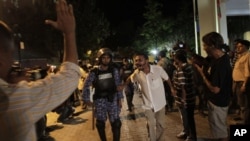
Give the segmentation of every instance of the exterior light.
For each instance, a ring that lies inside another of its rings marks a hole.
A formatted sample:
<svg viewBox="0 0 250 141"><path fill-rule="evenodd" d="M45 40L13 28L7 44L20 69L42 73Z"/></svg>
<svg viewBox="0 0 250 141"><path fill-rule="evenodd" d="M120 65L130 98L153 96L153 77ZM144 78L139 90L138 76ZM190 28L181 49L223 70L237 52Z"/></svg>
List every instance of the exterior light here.
<svg viewBox="0 0 250 141"><path fill-rule="evenodd" d="M87 52L88 55L91 55L92 53L91 49L90 51L89 49Z"/></svg>
<svg viewBox="0 0 250 141"><path fill-rule="evenodd" d="M156 49L152 49L154 50L151 50L151 52L153 55L157 55L158 51Z"/></svg>

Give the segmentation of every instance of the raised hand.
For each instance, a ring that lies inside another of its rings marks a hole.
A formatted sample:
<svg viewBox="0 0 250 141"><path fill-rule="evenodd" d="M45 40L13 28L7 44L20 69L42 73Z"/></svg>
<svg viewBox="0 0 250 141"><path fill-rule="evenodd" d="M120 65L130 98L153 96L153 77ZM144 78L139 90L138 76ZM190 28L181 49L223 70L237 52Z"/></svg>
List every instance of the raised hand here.
<svg viewBox="0 0 250 141"><path fill-rule="evenodd" d="M56 9L57 17L57 21L49 20L45 20L45 23L50 25L66 34L73 33L74 33L75 29L75 19L72 5L70 3L69 6L65 0L58 0L56 3Z"/></svg>

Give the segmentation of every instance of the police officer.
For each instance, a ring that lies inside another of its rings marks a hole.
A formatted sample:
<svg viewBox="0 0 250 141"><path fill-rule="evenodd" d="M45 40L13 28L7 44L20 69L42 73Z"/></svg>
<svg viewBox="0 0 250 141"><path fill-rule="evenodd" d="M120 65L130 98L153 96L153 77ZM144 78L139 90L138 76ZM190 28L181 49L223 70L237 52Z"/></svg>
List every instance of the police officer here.
<svg viewBox="0 0 250 141"><path fill-rule="evenodd" d="M121 74L122 80L125 82L129 76L133 73L134 70L133 65L130 61L128 57L124 57L122 60L123 64L121 70L122 73ZM124 90L126 97L128 109L128 111L132 112L132 109L134 105L133 104L134 88L134 86L132 82L130 82L124 89Z"/></svg>
<svg viewBox="0 0 250 141"><path fill-rule="evenodd" d="M112 62L112 51L108 48L102 48L97 52L98 66L91 70L86 79L84 83L83 91L83 95L84 103L85 101L88 105L92 104L90 100L90 86L93 86L95 90L93 97L93 102L95 109L94 113L96 118L96 125L100 138L102 141L106 141L105 127L105 123L108 117L112 128L113 136L113 141L119 141L120 139L120 135L121 123L119 115L121 111L121 102L123 98L122 92L121 91L117 92L117 86L119 86L121 82L119 70L115 68Z"/></svg>

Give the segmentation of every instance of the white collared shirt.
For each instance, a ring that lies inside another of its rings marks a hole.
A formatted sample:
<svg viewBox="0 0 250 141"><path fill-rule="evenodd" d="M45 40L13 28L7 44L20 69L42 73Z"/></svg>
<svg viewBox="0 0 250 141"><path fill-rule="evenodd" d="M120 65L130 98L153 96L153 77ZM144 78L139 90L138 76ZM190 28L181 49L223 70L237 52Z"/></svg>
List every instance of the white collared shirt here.
<svg viewBox="0 0 250 141"><path fill-rule="evenodd" d="M146 74L143 71L135 70L131 77L132 82L137 82L140 84L142 92L143 102L143 108L146 109L153 109L155 113L156 112L162 109L166 104L165 93L164 89L163 80L168 80L169 78L168 74L164 71L162 67L155 65L150 65L150 73Z"/></svg>

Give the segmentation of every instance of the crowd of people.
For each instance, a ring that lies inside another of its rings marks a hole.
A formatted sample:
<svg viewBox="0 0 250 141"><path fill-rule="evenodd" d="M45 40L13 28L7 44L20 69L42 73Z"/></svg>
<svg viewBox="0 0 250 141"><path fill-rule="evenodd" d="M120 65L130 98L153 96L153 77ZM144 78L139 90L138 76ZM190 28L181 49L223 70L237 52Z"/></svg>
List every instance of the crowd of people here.
<svg viewBox="0 0 250 141"><path fill-rule="evenodd" d="M167 124L165 120L168 112L173 112L175 105L178 110L182 121L183 130L175 137L189 141L197 141L196 125L194 116L194 112L196 108L196 97L199 97L198 110L204 116L208 116L208 122L212 133L215 138L221 141L229 141L227 118L231 111L238 112L238 119L243 121L243 124L250 124L250 54L249 50L250 44L249 40L239 39L235 40L234 53L230 53L229 46L225 44L221 35L216 32L212 32L208 33L202 37L203 49L208 54L206 58L192 52L181 42L174 48L169 57L166 56L167 51L162 51L158 54L157 63L153 64L149 61L149 55L145 52L137 52L131 59L128 55L123 58L121 67L114 65L112 49L106 48L101 48L97 53L97 63L95 67L87 67L82 65L78 60L75 33L75 19L72 5L68 5L65 0L58 0L56 3L57 21L47 20L44 22L48 24L62 32L64 36L64 58L62 63L56 72L51 73L47 70L39 77L32 80L28 79L23 75L13 73L12 67L15 44L12 31L6 23L0 20L0 103L1 107L0 112L1 129L0 136L1 140L22 141L35 141L40 139L44 132L46 124L46 113L53 111L59 113L58 122L63 122L69 118L74 112L74 107L81 105L83 110L92 107L95 120L95 124L101 141L107 141L105 130L107 119L110 123L114 141L119 141L121 132L122 122L120 118L121 108L125 97L127 102L128 112L133 112L133 98L136 88L135 86L139 87L143 103L142 106L147 121L145 127L139 128L147 128L149 141L166 141L165 137Z"/></svg>

